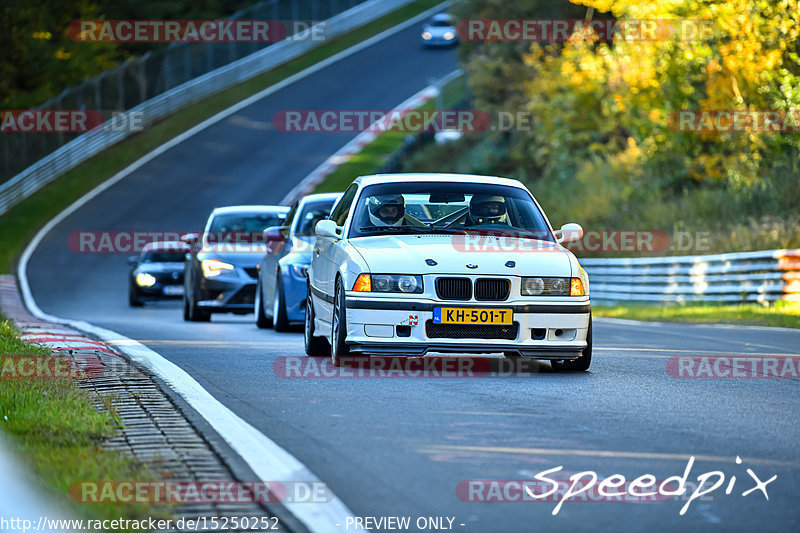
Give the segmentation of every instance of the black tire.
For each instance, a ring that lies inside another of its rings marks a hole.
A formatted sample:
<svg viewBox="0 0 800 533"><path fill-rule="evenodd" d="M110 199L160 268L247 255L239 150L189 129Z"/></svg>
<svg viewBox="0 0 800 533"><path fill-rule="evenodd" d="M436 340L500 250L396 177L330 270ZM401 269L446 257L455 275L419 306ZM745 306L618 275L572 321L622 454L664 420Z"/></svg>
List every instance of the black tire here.
<svg viewBox="0 0 800 533"><path fill-rule="evenodd" d="M262 288L259 276L259 280L257 283L254 306L254 310L256 318L256 323L257 327L263 329L272 327L272 320L268 317L266 315L263 308Z"/></svg>
<svg viewBox="0 0 800 533"><path fill-rule="evenodd" d="M592 356L592 319L590 314L590 321L586 339L587 345L584 349L581 356L577 359L570 361L552 361L551 364L553 369L557 371L570 372L583 372L588 370L591 364Z"/></svg>
<svg viewBox="0 0 800 533"><path fill-rule="evenodd" d="M273 311L272 318L274 330L278 332L285 332L289 330L289 322L287 317L284 292L282 282L282 277L279 271L275 281L275 290Z"/></svg>
<svg viewBox="0 0 800 533"><path fill-rule="evenodd" d="M306 355L314 357L321 357L330 356L330 345L324 337L320 337L314 336L314 314L312 298L309 289L307 297L304 330L304 339Z"/></svg>
<svg viewBox="0 0 800 533"><path fill-rule="evenodd" d="M130 307L141 307L144 305L138 294L138 293L131 283L129 286L129 299L128 299Z"/></svg>
<svg viewBox="0 0 800 533"><path fill-rule="evenodd" d="M198 308L192 297L193 291L190 291L184 295L184 320L195 322L206 322L210 321L211 316L210 312Z"/></svg>
<svg viewBox="0 0 800 533"><path fill-rule="evenodd" d="M342 358L349 356L350 352L349 348L346 343L346 308L344 291L340 280L336 280L335 288L334 305L331 326L331 356L334 367L342 365Z"/></svg>

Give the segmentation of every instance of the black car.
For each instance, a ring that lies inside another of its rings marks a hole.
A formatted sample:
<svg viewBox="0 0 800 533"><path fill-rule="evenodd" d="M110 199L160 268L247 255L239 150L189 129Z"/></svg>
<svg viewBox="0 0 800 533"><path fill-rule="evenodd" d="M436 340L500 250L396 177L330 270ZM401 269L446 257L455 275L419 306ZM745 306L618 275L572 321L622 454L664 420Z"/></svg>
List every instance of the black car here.
<svg viewBox="0 0 800 533"><path fill-rule="evenodd" d="M266 251L263 231L268 227L281 226L290 208L282 206L232 206L212 210L203 235L187 234L180 239L191 246L192 250L185 263L183 310L184 321L209 321L212 313L225 312L244 314L253 312L257 277L257 266Z"/></svg>
<svg viewBox="0 0 800 533"><path fill-rule="evenodd" d="M146 244L139 255L130 257L128 262L132 267L129 273L129 304L133 307L139 307L147 300L170 299L180 298L183 293L184 264L185 256L191 249L189 245L179 241L161 241Z"/></svg>

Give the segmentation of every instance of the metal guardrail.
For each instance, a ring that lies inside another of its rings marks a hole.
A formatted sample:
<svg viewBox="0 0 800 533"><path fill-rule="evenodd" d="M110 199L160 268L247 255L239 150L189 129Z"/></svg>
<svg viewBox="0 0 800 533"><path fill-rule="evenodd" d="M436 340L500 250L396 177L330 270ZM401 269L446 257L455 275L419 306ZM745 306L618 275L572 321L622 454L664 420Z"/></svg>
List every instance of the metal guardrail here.
<svg viewBox="0 0 800 533"><path fill-rule="evenodd" d="M711 255L640 258L581 258L580 262L589 275L592 300L600 302L694 302L698 301L717 302L766 302L780 300L800 301L800 249L788 249Z"/></svg>
<svg viewBox="0 0 800 533"><path fill-rule="evenodd" d="M132 116L140 117L146 126L186 106L217 92L245 81L299 56L325 41L286 39L173 88L138 105L121 114L127 122ZM64 173L110 146L137 132L125 129L101 128L79 136L33 164L0 186L0 215ZM413 0L368 0L322 22L326 39L340 35L381 17Z"/></svg>

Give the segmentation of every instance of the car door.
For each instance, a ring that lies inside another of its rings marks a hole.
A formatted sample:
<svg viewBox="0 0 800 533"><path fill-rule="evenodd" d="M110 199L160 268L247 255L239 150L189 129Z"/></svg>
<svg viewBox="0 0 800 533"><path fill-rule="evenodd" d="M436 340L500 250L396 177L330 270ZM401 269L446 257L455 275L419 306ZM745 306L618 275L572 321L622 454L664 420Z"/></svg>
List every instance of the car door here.
<svg viewBox="0 0 800 533"><path fill-rule="evenodd" d="M333 262L339 239L318 236L315 243L311 265L309 270L312 289L318 290L328 298L314 298L315 310L318 318L326 322L330 322L332 314L332 299L334 292L335 275L339 265ZM352 184L345 192L334 208L329 219L335 221L340 228L345 224L358 189L358 184Z"/></svg>
<svg viewBox="0 0 800 533"><path fill-rule="evenodd" d="M264 307L268 314L271 313L272 308L276 291L275 281L280 259L286 255L291 247L291 241L288 230L293 224L298 208L297 201L290 209L286 219L283 224L286 229L281 231L286 239L282 245L274 249L269 248L262 258L259 269L259 276L261 280L262 299Z"/></svg>

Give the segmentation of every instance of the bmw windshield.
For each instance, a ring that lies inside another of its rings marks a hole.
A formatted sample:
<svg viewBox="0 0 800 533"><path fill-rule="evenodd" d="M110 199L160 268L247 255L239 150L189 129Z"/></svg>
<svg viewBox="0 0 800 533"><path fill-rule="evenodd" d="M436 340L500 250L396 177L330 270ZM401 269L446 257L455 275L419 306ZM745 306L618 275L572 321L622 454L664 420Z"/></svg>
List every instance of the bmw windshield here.
<svg viewBox="0 0 800 533"><path fill-rule="evenodd" d="M350 227L349 237L353 238L384 234L413 234L436 233L446 234L479 232L509 234L521 237L553 242L553 236L544 216L527 191L516 187L477 183L431 182L408 183L404 182L378 184L365 187L355 205L355 210Z"/></svg>

